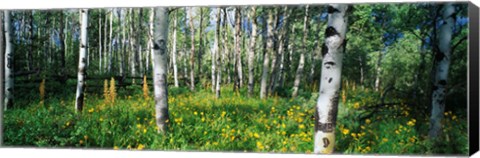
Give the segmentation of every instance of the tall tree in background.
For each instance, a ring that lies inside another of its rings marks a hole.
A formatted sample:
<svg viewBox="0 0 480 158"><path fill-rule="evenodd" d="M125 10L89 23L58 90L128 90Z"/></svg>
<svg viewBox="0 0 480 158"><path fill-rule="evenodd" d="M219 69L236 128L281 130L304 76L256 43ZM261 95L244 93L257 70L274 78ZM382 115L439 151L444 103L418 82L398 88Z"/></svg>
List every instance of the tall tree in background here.
<svg viewBox="0 0 480 158"><path fill-rule="evenodd" d="M430 125L429 138L435 138L440 135L442 129L442 125L441 123L443 118L445 106L445 101L447 80L448 76L451 57L451 45L453 30L455 23L455 16L456 12L454 6L450 3L443 5L442 21L444 21L440 27L437 48L434 48L435 58L434 57L435 70L432 97L432 108L430 120Z"/></svg>
<svg viewBox="0 0 480 158"><path fill-rule="evenodd" d="M299 52L301 52L299 61L299 65L298 65L295 77L293 90L292 97L297 97L300 84L300 79L301 81L304 71L305 57L306 49L307 51L306 44L307 40L306 39L308 35L308 26L309 16L308 9L309 11L309 7L308 4L305 8L304 22L303 27L303 41L302 39L303 45L303 50Z"/></svg>
<svg viewBox="0 0 480 158"><path fill-rule="evenodd" d="M177 34L177 12L175 9L174 13L173 28L173 32L172 55L174 75L174 83L175 87L179 87L178 81L178 77L177 72L178 72L177 67L177 61L176 56L177 52L176 48Z"/></svg>
<svg viewBox="0 0 480 158"><path fill-rule="evenodd" d="M248 15L252 23L251 34L250 39L250 43L248 49L248 94L249 96L253 96L254 84L255 83L254 76L254 71L255 65L254 67L255 51L256 44L257 30L257 26L256 7L252 5L250 13Z"/></svg>
<svg viewBox="0 0 480 158"><path fill-rule="evenodd" d="M211 68L212 89L212 93L213 91L215 94L216 87L216 74L217 76L216 69L217 64L216 57L217 56L219 56L219 38L220 20L220 9L218 8L217 7L216 25L215 24L216 30L215 28L214 42L214 46L213 50L211 54L212 55L211 58L212 63ZM217 95L216 97L218 98Z"/></svg>
<svg viewBox="0 0 480 158"><path fill-rule="evenodd" d="M267 27L266 50L263 55L263 63L262 74L260 92L260 98L262 99L266 98L268 93L267 91L268 81L267 82L269 71L269 62L270 54L273 54L274 41L273 22L273 8L270 8L268 11Z"/></svg>
<svg viewBox="0 0 480 158"><path fill-rule="evenodd" d="M5 109L13 107L13 103L14 77L14 70L13 57L14 59L13 50L13 34L11 26L11 18L10 11L4 11L4 26L5 34L4 32L6 48L5 51L5 76Z"/></svg>
<svg viewBox="0 0 480 158"><path fill-rule="evenodd" d="M225 38L222 37L221 30L221 24L220 26L221 18L221 14L222 10L223 9L219 8L217 10L217 20L216 37L218 40L217 45L216 45L218 49L215 51L217 51L216 54L217 58L216 59L216 75L217 73L216 80L216 86L215 84L216 89L215 90L216 98L220 98L221 88L220 83L221 85L222 77L222 73L223 69L221 68L223 61L225 57L226 46L224 44L223 50L220 49L220 38L222 38L222 43L225 43Z"/></svg>
<svg viewBox="0 0 480 158"><path fill-rule="evenodd" d="M168 55L167 51L168 31L168 22L169 12L168 8L160 8L155 9L154 35L153 40L153 47L154 51L153 58L154 66L153 70L154 72L153 76L154 80L154 90L155 104L156 122L159 133L163 133L167 132L168 128L169 119L168 104L168 98L167 75L167 59Z"/></svg>
<svg viewBox="0 0 480 158"><path fill-rule="evenodd" d="M235 80L235 85L234 89L239 90L242 86L243 88L243 75L242 68L241 49L241 25L242 25L241 20L241 9L242 8L238 7L236 8L235 9L235 52L236 56L235 65L235 75L236 73Z"/></svg>
<svg viewBox="0 0 480 158"><path fill-rule="evenodd" d="M191 54L190 61L190 88L192 91L195 90L195 71L194 67L195 53L195 32L194 23L193 8L190 8L189 11L190 11L189 18L190 29L191 37L191 45L190 56Z"/></svg>
<svg viewBox="0 0 480 158"><path fill-rule="evenodd" d="M87 66L86 63L88 51L87 27L88 25L88 9L81 9L81 15L80 20L81 20L80 49L79 56L77 80L76 99L75 106L77 111L82 111L84 103L84 92L85 86L86 70Z"/></svg>
<svg viewBox="0 0 480 158"><path fill-rule="evenodd" d="M316 107L315 118L314 153L325 153L329 154L334 151L335 141L335 128L338 108L339 94L341 81L342 61L346 45L347 21L347 10L349 6L345 4L332 4L328 6L328 18L327 27L324 35L325 37L325 42L322 48L322 54L323 58L321 75L320 92Z"/></svg>
<svg viewBox="0 0 480 158"><path fill-rule="evenodd" d="M4 40L3 21L3 12L0 12L0 59L3 59L4 57ZM1 100L0 103L0 147L3 146L3 115L5 104L4 106L4 101L0 99ZM3 92L4 86L4 60L0 60L0 98L4 98L4 90Z"/></svg>

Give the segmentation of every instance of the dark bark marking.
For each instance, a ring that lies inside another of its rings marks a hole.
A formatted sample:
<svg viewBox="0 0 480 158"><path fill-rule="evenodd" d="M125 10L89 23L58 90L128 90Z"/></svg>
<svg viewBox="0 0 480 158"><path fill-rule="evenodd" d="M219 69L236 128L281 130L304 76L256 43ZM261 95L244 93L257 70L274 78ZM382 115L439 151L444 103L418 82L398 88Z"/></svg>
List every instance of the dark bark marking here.
<svg viewBox="0 0 480 158"><path fill-rule="evenodd" d="M326 57L325 56L328 52L328 48L325 43L323 43L321 51L322 55L322 57Z"/></svg>
<svg viewBox="0 0 480 158"><path fill-rule="evenodd" d="M325 34L325 38L331 37L332 36L339 35L338 31L332 26L328 26L326 29Z"/></svg>
<svg viewBox="0 0 480 158"><path fill-rule="evenodd" d="M332 14L336 12L340 12L340 10L338 10L338 9L331 6L328 6L328 14Z"/></svg>
<svg viewBox="0 0 480 158"><path fill-rule="evenodd" d="M332 83L331 82L333 78L329 78L328 83Z"/></svg>
<svg viewBox="0 0 480 158"><path fill-rule="evenodd" d="M328 138L324 137L323 140L324 146L323 147L325 148L329 146L330 142Z"/></svg>
<svg viewBox="0 0 480 158"><path fill-rule="evenodd" d="M331 122L335 125L337 117L338 106L339 98L339 92L338 90L334 93L334 97L330 99L331 105L331 109L328 113L327 121L330 122ZM333 127L334 129L334 126Z"/></svg>
<svg viewBox="0 0 480 158"><path fill-rule="evenodd" d="M349 40L345 39L344 38L342 45L343 49L344 50L340 52L340 53L344 53L342 52L346 50L347 41Z"/></svg>
<svg viewBox="0 0 480 158"><path fill-rule="evenodd" d="M445 86L447 84L446 80L440 80L439 83L440 85Z"/></svg>
<svg viewBox="0 0 480 158"><path fill-rule="evenodd" d="M335 65L335 62L329 61L327 63L326 61L324 65L326 66L326 69L330 69L331 67Z"/></svg>
<svg viewBox="0 0 480 158"><path fill-rule="evenodd" d="M443 52L437 52L435 55L435 59L436 61L440 61L444 59L445 56Z"/></svg>

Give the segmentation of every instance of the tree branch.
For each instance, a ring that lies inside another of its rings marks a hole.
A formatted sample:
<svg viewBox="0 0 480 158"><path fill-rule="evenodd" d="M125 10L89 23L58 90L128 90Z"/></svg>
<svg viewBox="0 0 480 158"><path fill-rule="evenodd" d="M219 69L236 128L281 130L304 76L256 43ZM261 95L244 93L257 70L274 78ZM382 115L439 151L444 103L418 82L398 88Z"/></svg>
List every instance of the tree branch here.
<svg viewBox="0 0 480 158"><path fill-rule="evenodd" d="M453 50L455 50L457 46L459 46L463 41L467 40L467 36L465 36L457 42L452 48L451 51L452 53L456 51Z"/></svg>

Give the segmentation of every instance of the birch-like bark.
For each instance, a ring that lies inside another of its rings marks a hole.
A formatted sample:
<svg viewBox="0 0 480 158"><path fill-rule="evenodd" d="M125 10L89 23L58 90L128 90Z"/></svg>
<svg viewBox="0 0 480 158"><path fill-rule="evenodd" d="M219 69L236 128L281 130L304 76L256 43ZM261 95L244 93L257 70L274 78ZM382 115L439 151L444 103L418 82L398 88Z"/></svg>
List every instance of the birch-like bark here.
<svg viewBox="0 0 480 158"><path fill-rule="evenodd" d="M11 18L10 11L5 10L7 11L4 11L4 28L5 34L4 32L6 46L5 47L5 68L4 72L5 78L5 110L9 108L13 107L13 98L14 78L13 73L14 75L13 52L13 37L11 25Z"/></svg>
<svg viewBox="0 0 480 158"><path fill-rule="evenodd" d="M99 15L98 26L98 42L99 48L98 46L99 62L99 71L101 74L103 70L102 67L102 28L101 30L102 24L102 17L103 16Z"/></svg>
<svg viewBox="0 0 480 158"><path fill-rule="evenodd" d="M191 39L190 62L190 90L194 91L195 89L195 78L194 69L195 51L195 31L193 19L194 19L193 14L193 8L190 8L189 10L190 12L189 17L190 27Z"/></svg>
<svg viewBox="0 0 480 158"><path fill-rule="evenodd" d="M114 10L112 9L110 10L109 25L109 42L108 46L109 44L108 55L108 68L107 70L110 74L112 69L113 63L113 52L112 54L113 40L112 36L113 32L112 26L113 24L113 18Z"/></svg>
<svg viewBox="0 0 480 158"><path fill-rule="evenodd" d="M375 86L375 88L374 86L375 91L379 91L380 89L381 80L380 77L382 68L381 70L381 64L383 56L382 51L379 51L378 54L378 58L375 66L376 68L376 69Z"/></svg>
<svg viewBox="0 0 480 158"><path fill-rule="evenodd" d="M300 79L301 81L304 71L305 57L306 49L307 51L306 44L306 39L308 35L307 24L308 26L309 15L308 10L309 12L309 8L308 4L305 8L305 12L303 30L303 34L304 32L303 39L303 49L301 52L299 61L299 65L298 65L295 77L293 90L292 97L297 97L300 84Z"/></svg>
<svg viewBox="0 0 480 158"><path fill-rule="evenodd" d="M202 74L202 68L201 70L202 64L202 56L204 52L203 51L203 37L202 39L203 31L203 10L200 6L198 9L200 10L200 14L199 16L200 20L198 33L199 35L199 46L197 58L198 62L197 61L198 65L197 70L199 74L199 78L201 78Z"/></svg>
<svg viewBox="0 0 480 158"><path fill-rule="evenodd" d="M254 86L254 66L255 52L256 42L257 32L256 7L254 6L252 6L249 16L252 22L252 30L250 38L250 43L248 49L248 77L249 75L248 82L248 94L249 96L253 96Z"/></svg>
<svg viewBox="0 0 480 158"><path fill-rule="evenodd" d="M155 67L155 63L153 61L154 55L153 42L154 26L154 21L155 13L154 8L151 8L150 12L149 23L149 42L150 50L149 48L150 52L150 58L147 58L147 63L149 63L149 61L148 59L152 58L151 59L152 68ZM149 68L148 67L147 65L147 72Z"/></svg>
<svg viewBox="0 0 480 158"><path fill-rule="evenodd" d="M221 70L222 61L224 57L224 53L223 52L221 56L220 53L222 52L220 49L220 45L219 41L221 37L220 29L221 27L220 22L221 24L221 8L218 8L217 10L217 14L216 31L215 38L217 42L215 45L216 49L216 58L215 67L217 67L216 71L216 75L215 92L216 98L220 98L220 93L221 89L220 84L221 84L221 80L222 68ZM225 42L224 40L223 42Z"/></svg>
<svg viewBox="0 0 480 158"><path fill-rule="evenodd" d="M0 59L4 59L4 33L3 24L4 26L3 20L3 16L4 18L3 12L0 11ZM4 87L4 77L5 79L4 72L4 68L5 64L4 60L0 60L0 98L4 98L4 95L5 91L3 91ZM1 101L0 102L0 147L4 146L3 145L3 117L4 107L6 107L3 100Z"/></svg>
<svg viewBox="0 0 480 158"><path fill-rule="evenodd" d="M223 48L224 52L222 56L222 63L224 63L223 68L224 66L224 70L226 73L226 83L229 84L230 84L230 58L229 56L230 52L228 48L228 42L227 44L228 36L228 27L227 22L228 24L227 13L227 9L225 8L223 8L223 30L224 28L223 35L223 40L222 38Z"/></svg>
<svg viewBox="0 0 480 158"><path fill-rule="evenodd" d="M153 76L154 80L155 109L156 115L156 122L158 129L158 133L164 133L168 131L169 116L168 107L168 98L167 75L167 60L168 54L167 50L168 30L168 12L169 12L167 8L156 8L155 11L154 34L153 41L154 56L153 62L155 63Z"/></svg>
<svg viewBox="0 0 480 158"><path fill-rule="evenodd" d="M430 126L429 137L432 139L437 138L442 132L442 122L445 106L445 100L447 81L450 63L451 55L451 44L453 29L455 22L455 7L450 3L448 3L443 6L443 13L442 18L444 22L440 28L439 32L438 47L438 52L435 52L435 80L433 85L432 100L432 108L430 120Z"/></svg>
<svg viewBox="0 0 480 158"><path fill-rule="evenodd" d="M178 72L177 68L176 57L177 52L176 48L177 30L177 11L174 11L174 18L173 33L172 54L173 65L174 73L174 83L175 87L179 87L178 80L178 76L177 72Z"/></svg>
<svg viewBox="0 0 480 158"><path fill-rule="evenodd" d="M125 13L126 15L126 11L125 9L121 9L120 23L121 27L122 37L122 44L121 48L122 50L119 58L120 60L119 64L120 70L120 75L122 78L122 80L125 76L126 72L126 64L124 63L128 62L126 60L127 51L126 53L127 46L126 48L126 23L125 25L126 18Z"/></svg>
<svg viewBox="0 0 480 158"><path fill-rule="evenodd" d="M108 16L105 12L104 16L106 17L104 17L103 34L104 35L103 38L103 53L102 51L103 56L103 60L101 62L103 63L101 68L104 70L102 70L104 73L107 67L107 62L106 62L108 59L107 52L108 48L107 41L108 41L107 34L108 20Z"/></svg>
<svg viewBox="0 0 480 158"><path fill-rule="evenodd" d="M30 26L29 31L30 45L29 52L27 52L28 66L28 71L31 71L33 68L33 55L34 47L35 35L33 31L33 26L34 20L33 11L31 11L29 15L30 17ZM1 59L3 59L2 57ZM29 77L30 79L30 76Z"/></svg>
<svg viewBox="0 0 480 158"><path fill-rule="evenodd" d="M333 153L335 144L335 129L338 107L339 95L341 80L342 61L346 45L346 37L348 20L347 17L347 10L349 6L345 4L332 4L328 6L328 18L327 27L325 33L325 42L322 48L322 56L323 56L320 86L320 94L317 102L315 116L314 153L322 153L329 154Z"/></svg>
<svg viewBox="0 0 480 158"><path fill-rule="evenodd" d="M238 7L236 8L235 9L235 49L236 59L235 63L236 79L235 81L237 89L238 91L242 86L243 88L243 78L241 52L241 28L242 23L241 22L241 15L240 8Z"/></svg>
<svg viewBox="0 0 480 158"><path fill-rule="evenodd" d="M277 44L275 54L275 61L273 65L272 63L272 75L270 81L270 90L269 88L270 95L274 95L275 94L275 90L278 86L279 84L278 83L280 78L281 70L281 66L283 62L283 58L284 46L284 39L289 23L289 12L288 7L284 7L282 15L277 15L282 17L283 18L277 17L278 21L282 20L282 24L281 28L277 32Z"/></svg>
<svg viewBox="0 0 480 158"><path fill-rule="evenodd" d="M214 47L212 52L211 50L211 59L212 63L211 68L211 78L212 84L211 82L212 88L212 92L215 93L216 87L216 66L217 64L216 57L219 53L218 52L219 46L218 37L219 39L220 15L220 10L218 7L217 11L216 22L215 28L216 27L214 39Z"/></svg>
<svg viewBox="0 0 480 158"><path fill-rule="evenodd" d="M264 52L263 59L263 66L260 91L260 98L263 99L267 97L268 92L267 92L269 69L269 62L270 54L273 54L274 52L273 47L274 43L273 42L274 38L273 29L273 9L270 9L268 13L267 26L267 36L266 49L268 49Z"/></svg>
<svg viewBox="0 0 480 158"><path fill-rule="evenodd" d="M86 69L86 63L88 44L87 34L88 18L88 9L82 9L81 12L81 18L80 16L81 24L80 47L79 58L79 62L77 78L77 82L76 101L75 106L77 111L82 111L84 104L84 91L85 87Z"/></svg>

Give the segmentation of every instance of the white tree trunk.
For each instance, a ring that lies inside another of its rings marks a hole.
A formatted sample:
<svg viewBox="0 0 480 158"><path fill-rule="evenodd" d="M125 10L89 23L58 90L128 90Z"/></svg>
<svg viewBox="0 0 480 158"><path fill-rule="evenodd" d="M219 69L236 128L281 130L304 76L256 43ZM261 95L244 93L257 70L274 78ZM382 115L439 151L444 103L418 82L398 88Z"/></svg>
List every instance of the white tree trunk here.
<svg viewBox="0 0 480 158"><path fill-rule="evenodd" d="M320 92L316 107L315 122L314 153L324 153L329 154L334 151L335 137L335 128L338 108L338 104L341 79L342 61L346 45L346 36L348 20L346 13L348 6L345 4L332 4L328 6L328 18L327 27L325 33L325 42L322 48L322 54L323 58L321 75Z"/></svg>
<svg viewBox="0 0 480 158"><path fill-rule="evenodd" d="M249 96L253 96L254 86L254 60L255 56L256 38L257 34L256 7L254 6L252 6L249 16L249 17L252 21L252 30L250 38L250 44L248 48L248 77L249 75L248 82L248 94Z"/></svg>
<svg viewBox="0 0 480 158"><path fill-rule="evenodd" d="M113 31L112 27L113 23L113 11L115 10L111 9L110 11L109 24L110 25L109 28L109 44L108 57L107 61L108 59L108 67L107 71L110 73L111 73L113 62L113 58L112 47L113 41L112 37Z"/></svg>
<svg viewBox="0 0 480 158"><path fill-rule="evenodd" d="M212 92L215 92L216 90L216 66L217 64L216 57L219 53L218 54L219 50L219 38L220 20L220 8L217 9L216 24L216 28L214 40L214 47L212 52L211 53L211 59L212 63L211 70L212 88Z"/></svg>
<svg viewBox="0 0 480 158"><path fill-rule="evenodd" d="M102 22L102 18L100 15L98 22L98 30L99 34L98 38L99 46L98 50L99 58L99 72L101 73L103 72L102 65L102 33L101 29L102 30L101 28L102 24L101 26Z"/></svg>
<svg viewBox="0 0 480 158"><path fill-rule="evenodd" d="M299 61L299 65L298 65L295 77L293 90L292 97L297 97L298 93L298 90L300 85L300 81L302 78L304 70L305 59L306 47L306 39L308 35L308 31L307 28L309 17L308 13L309 9L309 8L308 4L305 8L304 24L303 29L304 36L303 39L304 40L303 47L304 48L301 52Z"/></svg>
<svg viewBox="0 0 480 158"><path fill-rule="evenodd" d="M159 133L161 132L165 133L168 129L169 116L168 109L168 98L167 75L167 59L168 55L167 51L168 31L168 12L169 12L167 8L155 8L155 15L156 19L154 23L154 36L153 40L154 58L153 62L155 63L153 76L154 80L155 109L156 115L156 121Z"/></svg>
<svg viewBox="0 0 480 158"><path fill-rule="evenodd" d="M4 57L4 43L3 39L4 33L3 29L4 25L3 20L3 12L0 11L0 59L3 59ZM4 146L3 145L3 114L5 105L4 104L4 100L0 101L0 147ZM0 60L0 98L4 98L4 95L5 91L3 91L4 87L4 69L4 60Z"/></svg>
<svg viewBox="0 0 480 158"><path fill-rule="evenodd" d="M450 3L443 5L443 13L442 17L444 22L440 28L438 48L439 48L435 55L435 79L433 87L432 98L432 108L430 120L430 126L429 137L433 139L437 137L441 134L442 130L442 126L441 122L443 118L443 116L445 105L445 95L446 91L447 79L449 70L451 55L451 44L453 29L455 22L454 16L455 14L455 10L454 6Z"/></svg>
<svg viewBox="0 0 480 158"><path fill-rule="evenodd" d="M260 91L260 98L262 99L266 98L268 93L267 91L268 81L267 81L269 73L269 62L270 54L273 54L273 42L274 38L273 29L273 11L271 10L270 9L268 13L267 26L268 24L267 29L267 50L264 54L263 62L263 66Z"/></svg>
<svg viewBox="0 0 480 158"><path fill-rule="evenodd" d="M220 51L220 45L219 41L221 37L220 29L221 15L221 8L218 8L217 11L217 24L216 37L218 40L216 45L217 49L216 56L216 68L217 66L216 73L216 79L215 90L216 98L220 98L221 88L220 84L221 84L222 79L221 76L222 72L222 68L221 67L225 57L226 45L224 45L223 50L224 53L220 54L222 51ZM225 36L223 39L222 37L222 43L225 44L226 40ZM226 25L224 23L224 29ZM225 20L225 19L226 18L222 19Z"/></svg>
<svg viewBox="0 0 480 158"><path fill-rule="evenodd" d="M150 12L149 23L149 42L150 50L149 48L150 54L150 58L152 62L151 61L152 67L152 68L155 67L155 63L153 62L154 56L153 42L154 26L154 19L155 13L154 8L151 8ZM147 58L147 63L149 63L149 58ZM149 70L147 65L147 71Z"/></svg>
<svg viewBox="0 0 480 158"><path fill-rule="evenodd" d="M235 82L238 89L236 90L239 90L242 86L243 88L243 74L242 69L241 48L241 43L240 41L242 37L241 36L241 24L242 26L241 19L241 15L240 8L235 8L235 55L236 53L235 62L235 67L236 75L236 80Z"/></svg>
<svg viewBox="0 0 480 158"><path fill-rule="evenodd" d="M88 45L87 40L87 36L88 16L88 9L82 9L81 12L81 18L80 16L81 24L80 47L79 62L77 78L77 82L76 101L75 106L77 111L82 111L84 103L84 93L85 83L84 79L86 78L86 62Z"/></svg>
<svg viewBox="0 0 480 158"><path fill-rule="evenodd" d="M379 51L377 62L375 66L376 66L376 72L375 85L374 90L378 92L380 90L381 78L380 80L381 72L381 62L383 57L382 53L382 49L381 51Z"/></svg>
<svg viewBox="0 0 480 158"><path fill-rule="evenodd" d="M193 13L193 9L192 6L189 10L190 12L189 17L190 25L191 41L190 59L190 90L194 91L195 89L195 71L194 67L195 67L194 63L195 57L195 35L194 20Z"/></svg>
<svg viewBox="0 0 480 158"><path fill-rule="evenodd" d="M174 19L173 34L173 39L172 48L173 46L172 53L173 66L174 72L174 83L175 87L179 87L178 80L178 74L176 59L176 53L177 55L176 47L177 31L177 12L175 11Z"/></svg>
<svg viewBox="0 0 480 158"><path fill-rule="evenodd" d="M13 101L14 75L13 77L14 70L13 65L14 67L13 60L13 37L11 25L10 11L4 11L4 19L5 41L6 45L5 52L5 82L5 109L13 107Z"/></svg>

